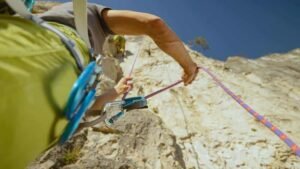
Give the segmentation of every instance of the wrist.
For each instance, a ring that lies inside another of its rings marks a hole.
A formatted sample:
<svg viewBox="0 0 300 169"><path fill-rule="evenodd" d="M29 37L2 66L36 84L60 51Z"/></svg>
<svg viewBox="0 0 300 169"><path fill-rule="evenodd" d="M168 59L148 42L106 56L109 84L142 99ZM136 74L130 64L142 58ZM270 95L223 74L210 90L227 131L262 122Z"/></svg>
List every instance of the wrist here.
<svg viewBox="0 0 300 169"><path fill-rule="evenodd" d="M185 72L194 72L197 68L197 64L192 61L191 62L187 62L186 64L180 66L183 68Z"/></svg>
<svg viewBox="0 0 300 169"><path fill-rule="evenodd" d="M121 93L119 89L117 89L119 88L115 86L112 90L111 88L112 91L110 92L112 96L112 97L116 98L121 95Z"/></svg>
<svg viewBox="0 0 300 169"><path fill-rule="evenodd" d="M179 62L181 66L182 67L186 69L192 66L196 65L194 61L193 61L191 57L188 53L187 50L184 55L182 55L184 56L180 58Z"/></svg>
<svg viewBox="0 0 300 169"><path fill-rule="evenodd" d="M119 94L120 92L117 86L115 86L113 90L114 90L113 94L117 96L121 95Z"/></svg>

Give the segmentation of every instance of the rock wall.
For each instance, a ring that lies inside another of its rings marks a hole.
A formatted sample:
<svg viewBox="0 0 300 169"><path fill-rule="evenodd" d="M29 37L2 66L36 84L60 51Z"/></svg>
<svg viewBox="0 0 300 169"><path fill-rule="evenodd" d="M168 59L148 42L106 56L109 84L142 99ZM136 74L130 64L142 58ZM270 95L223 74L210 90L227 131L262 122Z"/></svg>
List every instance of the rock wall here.
<svg viewBox="0 0 300 169"><path fill-rule="evenodd" d="M215 84L208 75L201 71L193 84L186 87L179 85L170 90L149 99L149 110L139 110L127 112L125 117L114 126L115 130L106 130L99 128L89 128L75 136L70 142L63 147L54 147L28 168L88 168L123 169L148 168L158 169L181 168L187 169L210 168L300 168L300 158L291 153L290 149L275 135L252 117ZM256 110L289 135L295 142L300 144L300 50L296 49L286 54L274 54L254 60L238 57L229 58L225 63L205 57L199 53L189 50L192 57L197 63L210 69L231 89ZM130 71L135 55L140 48L140 53L133 73L134 81L134 89L128 96L146 95L179 79L182 71L178 64L171 58L162 52L150 39L142 37L128 37L126 49L130 51L127 56L118 60L125 75ZM78 155L73 160L65 161L72 150Z"/></svg>

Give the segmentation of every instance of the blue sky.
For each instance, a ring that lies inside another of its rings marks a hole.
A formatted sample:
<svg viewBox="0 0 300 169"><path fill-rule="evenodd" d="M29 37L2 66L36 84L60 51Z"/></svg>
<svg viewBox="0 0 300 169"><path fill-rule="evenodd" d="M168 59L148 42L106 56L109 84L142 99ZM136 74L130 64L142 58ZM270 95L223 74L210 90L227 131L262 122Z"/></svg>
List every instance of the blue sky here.
<svg viewBox="0 0 300 169"><path fill-rule="evenodd" d="M276 52L285 52L300 47L300 0L220 0L142 0L90 0L89 2L99 3L110 7L114 9L127 9L152 13L162 17L168 24L179 36L185 42L191 40L198 36L204 36L207 40L211 49L204 51L200 48L195 48L207 56L218 59L224 60L229 56L233 56L237 55L251 58L255 58L264 55Z"/></svg>

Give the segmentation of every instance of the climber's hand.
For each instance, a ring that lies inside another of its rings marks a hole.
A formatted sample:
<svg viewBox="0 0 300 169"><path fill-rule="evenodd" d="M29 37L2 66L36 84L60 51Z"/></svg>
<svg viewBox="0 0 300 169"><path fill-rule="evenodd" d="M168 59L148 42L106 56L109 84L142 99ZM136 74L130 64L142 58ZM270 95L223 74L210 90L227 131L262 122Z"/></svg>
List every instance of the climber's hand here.
<svg viewBox="0 0 300 169"><path fill-rule="evenodd" d="M183 80L185 86L191 84L195 79L198 73L198 67L194 62L192 65L182 68L184 69L184 73L182 77L182 81Z"/></svg>
<svg viewBox="0 0 300 169"><path fill-rule="evenodd" d="M132 78L130 77L123 77L114 88L118 95L120 95L124 94L132 89L133 86L132 82Z"/></svg>

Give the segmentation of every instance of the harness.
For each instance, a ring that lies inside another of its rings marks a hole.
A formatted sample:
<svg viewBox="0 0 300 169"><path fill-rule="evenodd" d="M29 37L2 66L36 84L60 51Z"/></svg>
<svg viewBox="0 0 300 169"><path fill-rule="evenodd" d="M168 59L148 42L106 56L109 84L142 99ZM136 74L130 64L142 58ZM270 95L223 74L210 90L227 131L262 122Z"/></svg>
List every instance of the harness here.
<svg viewBox="0 0 300 169"><path fill-rule="evenodd" d="M61 137L59 142L62 144L71 137L76 130L83 116L86 111L93 103L95 99L96 90L96 86L99 81L98 78L101 74L102 70L98 64L101 60L101 56L94 56L93 50L91 47L88 36L87 23L87 4L86 0L73 0L74 13L75 17L75 23L77 31L80 36L85 42L90 52L89 54L91 58L97 58L97 60L92 62L85 67L84 66L84 62L82 54L77 47L75 42L63 34L63 33L40 18L27 10L24 4L21 0L6 0L6 2L13 10L26 19L30 20L34 22L42 27L47 29L55 33L59 37L71 54L75 60L77 67L81 73L78 79L74 84L69 97L66 108L64 112L65 116L69 121L64 132Z"/></svg>
<svg viewBox="0 0 300 169"><path fill-rule="evenodd" d="M47 29L53 32L58 36L65 45L72 55L76 62L77 66L81 73L77 80L74 84L70 93L64 113L65 116L69 121L64 131L59 140L59 144L64 144L74 133L78 127L83 118L85 113L93 104L96 98L96 87L99 82L99 77L101 76L102 70L99 64L101 61L101 55L95 56L91 47L88 35L87 22L87 4L86 0L73 0L73 4L75 23L77 31L80 36L85 42L89 49L91 58L96 58L96 60L91 62L85 68L83 62L83 57L81 53L74 42L57 29L46 22L37 16L28 11L25 6L23 2L19 0L6 0L7 4L16 12L23 17L30 20ZM147 104L146 100L141 97L133 97L121 101L113 102L106 104L105 108L104 113L107 113L107 118L105 121L108 125L112 125L116 121L123 115L125 111L142 108L147 108ZM112 111L107 111L119 106L120 110L121 111L116 113ZM96 121L88 122L88 126L95 125L100 120ZM102 121L101 117L100 121Z"/></svg>

